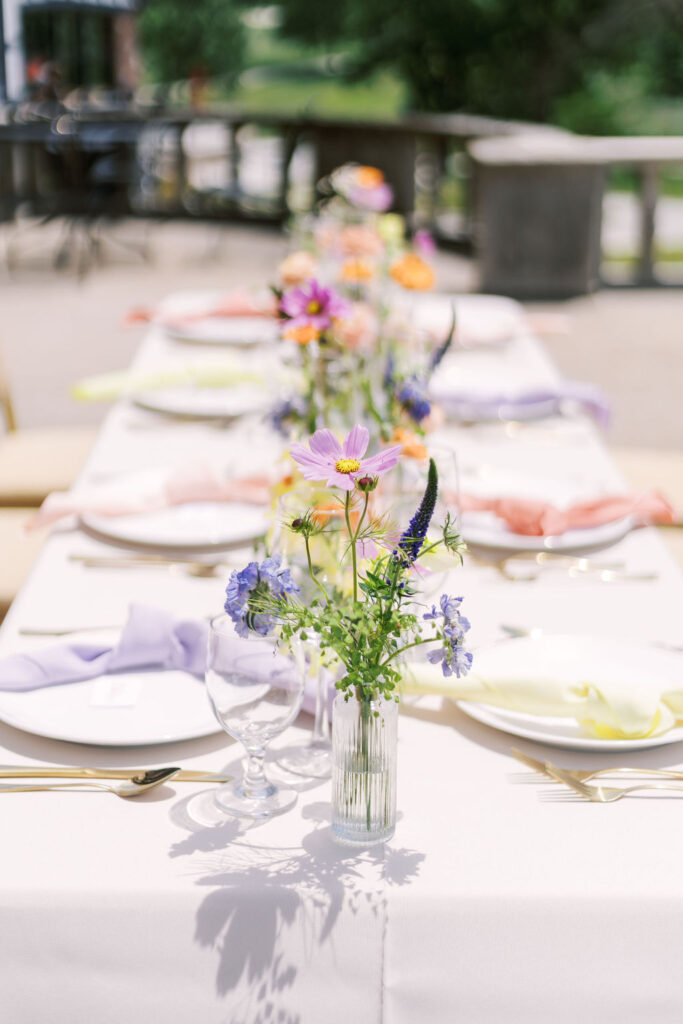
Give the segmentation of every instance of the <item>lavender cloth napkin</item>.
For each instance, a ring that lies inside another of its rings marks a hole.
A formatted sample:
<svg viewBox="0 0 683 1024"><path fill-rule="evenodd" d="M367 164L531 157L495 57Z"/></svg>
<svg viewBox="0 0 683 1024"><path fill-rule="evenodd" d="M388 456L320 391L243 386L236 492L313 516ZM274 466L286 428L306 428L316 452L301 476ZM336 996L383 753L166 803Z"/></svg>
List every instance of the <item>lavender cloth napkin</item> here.
<svg viewBox="0 0 683 1024"><path fill-rule="evenodd" d="M144 668L180 669L203 678L206 658L208 623L194 620L175 620L168 611L140 604L132 604L128 619L115 646L93 642L78 642L12 655L0 661L0 690L25 691L47 686L83 681L108 673Z"/></svg>
<svg viewBox="0 0 683 1024"><path fill-rule="evenodd" d="M117 645L92 642L76 642L8 656L0 661L0 690L21 692L49 686L85 681L106 674L138 669L171 669L187 671L203 680L206 662L208 622L200 620L176 620L169 611L145 605L133 603ZM304 710L313 712L315 708L315 691L308 680L303 705Z"/></svg>
<svg viewBox="0 0 683 1024"><path fill-rule="evenodd" d="M583 407L605 430L609 424L611 412L609 401L603 391L595 385L588 383L565 381L556 388L536 389L518 395L500 394L484 394L472 392L441 391L435 381L432 390L432 396L443 408L447 415L460 420L471 420L526 419L553 415L561 412L563 402L573 402Z"/></svg>

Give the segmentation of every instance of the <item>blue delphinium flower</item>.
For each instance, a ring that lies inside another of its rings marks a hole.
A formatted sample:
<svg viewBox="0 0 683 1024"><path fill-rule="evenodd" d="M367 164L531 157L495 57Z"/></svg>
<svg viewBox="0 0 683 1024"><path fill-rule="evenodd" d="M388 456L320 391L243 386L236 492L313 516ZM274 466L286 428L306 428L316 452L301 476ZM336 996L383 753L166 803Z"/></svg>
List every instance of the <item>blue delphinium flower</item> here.
<svg viewBox="0 0 683 1024"><path fill-rule="evenodd" d="M292 578L288 569L281 567L281 558L277 556L259 563L252 561L242 570L232 572L226 591L225 611L230 615L239 636L246 637L252 632L262 636L268 635L277 623L277 616L275 607L279 601L286 602L288 594L299 593L299 588Z"/></svg>
<svg viewBox="0 0 683 1024"><path fill-rule="evenodd" d="M424 383L416 377L411 377L403 382L397 392L397 399L401 406L416 423L420 423L431 413L431 407Z"/></svg>
<svg viewBox="0 0 683 1024"><path fill-rule="evenodd" d="M430 459L427 485L423 497L417 510L399 541L398 548L403 554L403 560L412 564L419 554L424 542L435 508L438 486L438 476L434 460Z"/></svg>
<svg viewBox="0 0 683 1024"><path fill-rule="evenodd" d="M429 653L427 657L432 664L441 663L443 675L447 677L455 674L458 679L469 673L474 657L464 646L465 633L470 630L470 621L459 612L463 598L443 594L440 599L440 610L433 606L431 612L423 614L423 619L427 621L444 620L441 629L443 642L441 647Z"/></svg>

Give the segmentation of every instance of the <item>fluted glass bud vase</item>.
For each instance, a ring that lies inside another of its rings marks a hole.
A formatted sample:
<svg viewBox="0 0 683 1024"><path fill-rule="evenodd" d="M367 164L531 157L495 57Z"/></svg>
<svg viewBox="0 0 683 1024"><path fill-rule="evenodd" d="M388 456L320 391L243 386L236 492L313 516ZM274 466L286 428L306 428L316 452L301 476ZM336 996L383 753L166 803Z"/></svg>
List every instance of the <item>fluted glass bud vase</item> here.
<svg viewBox="0 0 683 1024"><path fill-rule="evenodd" d="M346 700L342 692L335 697L333 716L332 765L332 831L336 840L345 844L363 846L386 842L394 834L396 817L397 734L398 705L394 700L359 701L355 696Z"/></svg>

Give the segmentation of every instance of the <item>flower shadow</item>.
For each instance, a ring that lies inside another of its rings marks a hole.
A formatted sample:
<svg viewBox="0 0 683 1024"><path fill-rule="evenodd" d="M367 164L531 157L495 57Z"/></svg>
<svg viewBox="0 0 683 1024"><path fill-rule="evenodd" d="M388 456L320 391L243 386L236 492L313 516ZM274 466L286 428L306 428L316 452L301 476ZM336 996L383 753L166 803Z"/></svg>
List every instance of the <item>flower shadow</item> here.
<svg viewBox="0 0 683 1024"><path fill-rule="evenodd" d="M381 956L387 888L409 884L417 875L424 855L415 851L387 846L358 849L338 845L333 839L329 823L330 806L322 801L314 801L302 808L304 819L315 824L296 847L271 846L259 841L262 829L231 820L195 831L172 847L168 856L202 855L197 886L206 891L196 913L194 942L216 956L215 993L229 1005L228 1024L299 1024L302 994L315 977L317 963L322 971L333 969L342 939L348 944L351 933L338 933L339 922L349 916L358 922L353 927L375 931L377 955Z"/></svg>

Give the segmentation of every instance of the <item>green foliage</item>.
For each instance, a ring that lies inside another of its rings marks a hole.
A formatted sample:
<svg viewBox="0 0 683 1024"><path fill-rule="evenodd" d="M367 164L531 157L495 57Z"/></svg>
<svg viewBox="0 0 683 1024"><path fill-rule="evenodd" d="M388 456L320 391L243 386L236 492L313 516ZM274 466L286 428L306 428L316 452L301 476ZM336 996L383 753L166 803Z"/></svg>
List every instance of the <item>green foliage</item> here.
<svg viewBox="0 0 683 1024"><path fill-rule="evenodd" d="M139 37L145 65L151 80L170 83L198 73L221 78L228 84L235 82L243 66L244 35L238 8L228 0L149 0L142 10L139 20Z"/></svg>
<svg viewBox="0 0 683 1024"><path fill-rule="evenodd" d="M532 0L339 0L333 5L311 4L309 0L282 0L284 33L309 45L345 44L350 52L346 66L348 76L359 78L379 68L394 69L410 89L410 106L424 110L465 110L476 113L541 122L557 120L579 130L605 131L620 123L618 96L609 87L610 76L626 76L633 89L651 95L679 95L683 85L683 4L676 0Z"/></svg>

